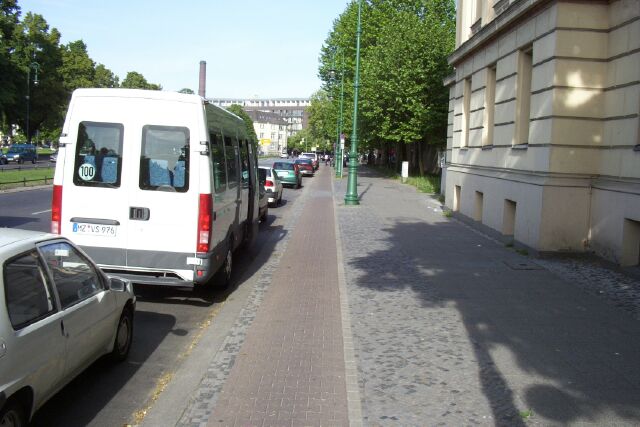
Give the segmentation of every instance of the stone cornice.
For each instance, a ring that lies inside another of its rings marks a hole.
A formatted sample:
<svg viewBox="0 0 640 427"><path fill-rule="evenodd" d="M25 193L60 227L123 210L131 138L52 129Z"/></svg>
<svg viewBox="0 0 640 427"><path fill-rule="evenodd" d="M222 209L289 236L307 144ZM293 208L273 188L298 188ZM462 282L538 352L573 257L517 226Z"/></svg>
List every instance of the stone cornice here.
<svg viewBox="0 0 640 427"><path fill-rule="evenodd" d="M512 0L511 4L501 13L474 34L451 54L448 59L449 64L455 67L469 55L479 48L505 31L512 29L514 24L523 18L532 16L530 14L533 10L552 2L554 0Z"/></svg>

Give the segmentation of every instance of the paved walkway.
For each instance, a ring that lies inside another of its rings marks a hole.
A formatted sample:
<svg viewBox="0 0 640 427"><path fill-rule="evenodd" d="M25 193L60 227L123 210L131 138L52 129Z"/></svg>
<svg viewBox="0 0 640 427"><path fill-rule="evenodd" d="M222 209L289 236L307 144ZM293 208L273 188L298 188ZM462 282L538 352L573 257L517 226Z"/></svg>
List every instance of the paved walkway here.
<svg viewBox="0 0 640 427"><path fill-rule="evenodd" d="M343 206L347 180L332 180L332 169L323 167L315 177L304 181L308 185L287 222L269 263L262 267L260 278L223 346L212 349L212 361L198 389L183 412L179 426L324 426L469 426L640 426L640 291L638 281L592 264L536 259L523 256L458 221L444 217L439 202L409 186L379 177L362 167L359 176L360 206Z"/></svg>
<svg viewBox="0 0 640 427"><path fill-rule="evenodd" d="M209 419L208 425L256 425L260 426L347 425L348 421L340 298L339 293L334 216L330 169L324 168L312 179L305 179L307 198L302 213L272 280L269 290L257 313L249 332Z"/></svg>
<svg viewBox="0 0 640 427"><path fill-rule="evenodd" d="M376 177L362 169L358 189L362 199L359 207L337 207L342 243L356 355L358 362L365 425L444 425L451 426L474 425L500 426L551 425L640 426L640 323L628 311L586 291L581 281L599 281L599 288L615 285L616 274L602 269L588 277L579 274L559 275L565 268L551 261L538 262L498 243L455 220L444 217L438 202L406 185ZM336 182L336 194L345 194L346 181ZM629 278L623 287L635 287L636 296L640 285ZM555 274L541 266L553 264ZM603 277L615 278L606 283Z"/></svg>

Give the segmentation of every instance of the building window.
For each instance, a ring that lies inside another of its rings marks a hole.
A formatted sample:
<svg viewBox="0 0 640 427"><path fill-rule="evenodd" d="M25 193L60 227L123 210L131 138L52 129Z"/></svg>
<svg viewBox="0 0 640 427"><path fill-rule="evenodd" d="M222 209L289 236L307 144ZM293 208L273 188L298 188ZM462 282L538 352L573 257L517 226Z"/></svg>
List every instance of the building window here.
<svg viewBox="0 0 640 427"><path fill-rule="evenodd" d="M495 64L487 68L485 92L485 100L483 122L482 145L485 146L493 145L493 137L495 109L496 70L496 66Z"/></svg>
<svg viewBox="0 0 640 427"><path fill-rule="evenodd" d="M530 117L531 92L532 76L532 47L518 52L518 70L516 94L516 126L515 145L528 144Z"/></svg>
<svg viewBox="0 0 640 427"><path fill-rule="evenodd" d="M469 139L470 117L470 111L471 89L471 77L469 77L464 80L463 87L463 100L462 123L462 134L461 147L468 147Z"/></svg>

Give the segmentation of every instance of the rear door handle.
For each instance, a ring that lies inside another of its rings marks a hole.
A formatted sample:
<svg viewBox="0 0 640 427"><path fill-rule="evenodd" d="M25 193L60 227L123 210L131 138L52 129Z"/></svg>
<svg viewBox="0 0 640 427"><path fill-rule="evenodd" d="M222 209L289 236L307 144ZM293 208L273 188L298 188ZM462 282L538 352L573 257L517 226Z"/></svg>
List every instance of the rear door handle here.
<svg viewBox="0 0 640 427"><path fill-rule="evenodd" d="M141 207L130 207L130 220L148 221L150 217L150 212L149 208Z"/></svg>

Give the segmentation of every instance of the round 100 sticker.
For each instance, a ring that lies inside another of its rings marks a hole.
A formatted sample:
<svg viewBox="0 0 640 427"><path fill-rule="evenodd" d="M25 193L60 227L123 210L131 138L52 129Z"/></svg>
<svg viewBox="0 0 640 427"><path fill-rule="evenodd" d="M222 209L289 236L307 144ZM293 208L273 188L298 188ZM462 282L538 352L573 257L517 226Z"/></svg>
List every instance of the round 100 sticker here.
<svg viewBox="0 0 640 427"><path fill-rule="evenodd" d="M85 163L80 166L80 167L78 171L79 176L82 180L86 181L90 181L91 180L95 177L96 169L94 165L90 163Z"/></svg>

